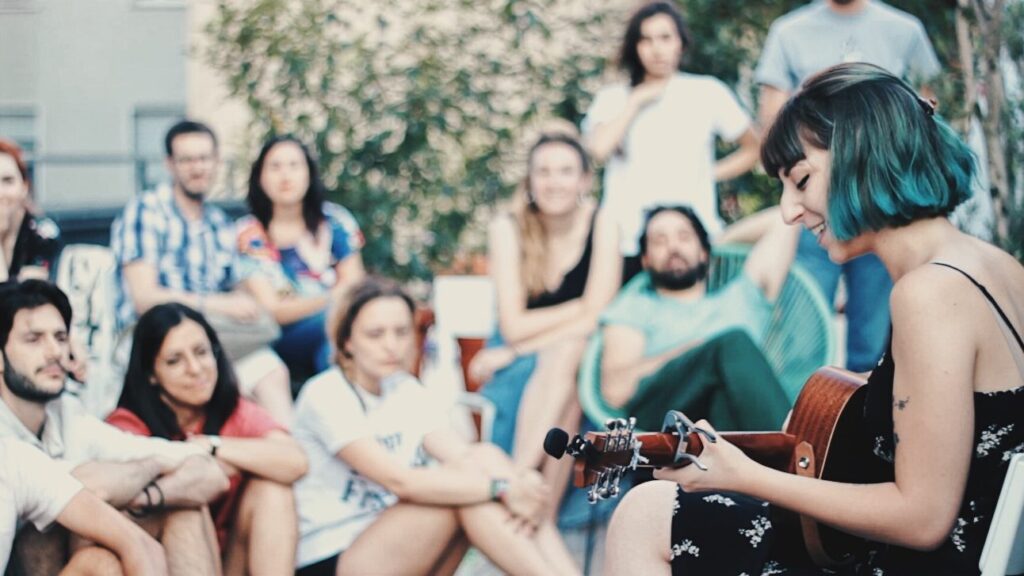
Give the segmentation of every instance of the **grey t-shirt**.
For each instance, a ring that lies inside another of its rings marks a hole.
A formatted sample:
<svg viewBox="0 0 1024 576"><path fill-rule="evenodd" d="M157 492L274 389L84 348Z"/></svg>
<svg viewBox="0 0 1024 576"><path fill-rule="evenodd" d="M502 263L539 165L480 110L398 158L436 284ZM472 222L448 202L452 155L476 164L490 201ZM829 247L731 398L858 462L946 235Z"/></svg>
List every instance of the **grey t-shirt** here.
<svg viewBox="0 0 1024 576"><path fill-rule="evenodd" d="M940 73L940 65L922 24L917 18L877 0L870 0L864 9L853 15L839 14L830 8L825 0L816 0L781 17L771 25L755 74L756 81L787 92L794 91L807 77L832 65L847 62L865 62L877 65L918 86Z"/></svg>

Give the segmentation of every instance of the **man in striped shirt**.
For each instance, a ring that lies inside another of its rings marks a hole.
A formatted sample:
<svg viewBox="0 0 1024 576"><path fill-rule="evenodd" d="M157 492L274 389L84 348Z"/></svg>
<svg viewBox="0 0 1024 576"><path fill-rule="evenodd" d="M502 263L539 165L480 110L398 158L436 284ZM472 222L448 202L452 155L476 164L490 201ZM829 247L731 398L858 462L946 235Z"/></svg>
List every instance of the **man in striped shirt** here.
<svg viewBox="0 0 1024 576"><path fill-rule="evenodd" d="M111 245L117 264L118 289L117 302L118 321L123 335L139 315L159 303L180 302L201 311L216 329L227 352L235 362L242 393L266 408L284 425L290 424L291 400L287 368L268 345L280 331L269 315L239 284L237 247L233 222L221 209L204 201L214 184L219 160L216 136L208 126L191 120L183 120L172 126L165 139L166 166L173 183L142 194L132 200L112 225ZM123 358L128 346L119 346Z"/></svg>

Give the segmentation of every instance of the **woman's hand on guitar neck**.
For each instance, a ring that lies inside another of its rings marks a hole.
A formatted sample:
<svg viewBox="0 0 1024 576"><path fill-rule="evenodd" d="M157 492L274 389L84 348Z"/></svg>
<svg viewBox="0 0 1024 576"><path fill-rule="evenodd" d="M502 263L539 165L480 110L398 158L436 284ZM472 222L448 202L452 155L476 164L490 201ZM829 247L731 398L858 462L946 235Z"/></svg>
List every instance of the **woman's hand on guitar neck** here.
<svg viewBox="0 0 1024 576"><path fill-rule="evenodd" d="M654 471L654 478L676 482L687 492L725 491L730 492L746 492L743 488L750 480L760 466L734 445L718 435L717 442L711 442L703 438L703 450L698 457L707 470L702 470L692 464L679 468L662 468ZM713 432L716 432L707 420L701 420L696 423L697 427Z"/></svg>

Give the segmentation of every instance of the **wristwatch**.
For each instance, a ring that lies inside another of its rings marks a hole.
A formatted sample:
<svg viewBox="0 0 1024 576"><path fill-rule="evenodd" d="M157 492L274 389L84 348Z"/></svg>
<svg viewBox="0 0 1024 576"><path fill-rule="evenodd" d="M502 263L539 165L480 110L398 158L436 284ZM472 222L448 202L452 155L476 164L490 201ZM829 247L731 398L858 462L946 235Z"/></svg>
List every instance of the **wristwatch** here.
<svg viewBox="0 0 1024 576"><path fill-rule="evenodd" d="M209 435L207 437L210 443L210 455L216 458L218 450L222 444L222 440L220 436L216 435Z"/></svg>
<svg viewBox="0 0 1024 576"><path fill-rule="evenodd" d="M496 478L491 480L490 489L490 499L493 501L502 501L503 498L508 491L509 487L509 483L508 479L502 478Z"/></svg>

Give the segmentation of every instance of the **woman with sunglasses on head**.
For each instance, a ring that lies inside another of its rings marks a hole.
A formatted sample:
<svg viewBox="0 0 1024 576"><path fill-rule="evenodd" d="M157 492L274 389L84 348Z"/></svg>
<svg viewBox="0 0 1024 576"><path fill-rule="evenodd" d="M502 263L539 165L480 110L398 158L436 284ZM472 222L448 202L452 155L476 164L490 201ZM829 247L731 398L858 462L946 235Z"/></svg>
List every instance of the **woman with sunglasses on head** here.
<svg viewBox="0 0 1024 576"><path fill-rule="evenodd" d="M786 474L757 464L729 442L706 443L700 458L707 470L694 466L655 472L656 477L672 482L651 482L632 492L621 505L609 528L608 573L683 574L726 573L825 574L776 531L772 510L782 507L866 540L868 550L837 570L840 574L929 575L978 574L979 560L1010 458L1024 448L1024 268L1007 253L957 230L946 217L970 195L976 160L956 134L908 84L877 67L865 64L841 64L812 77L787 103L764 141L761 162L783 183L782 212L787 222L808 227L836 263L870 252L880 257L896 284L891 296L892 324L888 350L868 380L859 440L889 479L861 485Z"/></svg>

